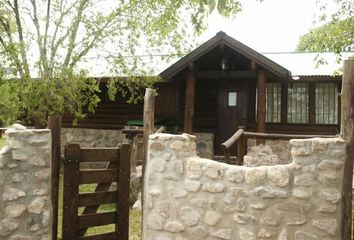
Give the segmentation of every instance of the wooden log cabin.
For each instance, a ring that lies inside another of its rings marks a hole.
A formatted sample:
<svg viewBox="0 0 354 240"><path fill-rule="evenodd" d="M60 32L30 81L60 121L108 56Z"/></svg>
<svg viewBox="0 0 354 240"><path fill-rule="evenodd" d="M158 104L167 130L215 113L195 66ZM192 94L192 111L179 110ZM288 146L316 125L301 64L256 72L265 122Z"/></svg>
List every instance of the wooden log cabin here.
<svg viewBox="0 0 354 240"><path fill-rule="evenodd" d="M166 126L168 131L174 132L201 133L212 133L214 137L214 148L215 154L223 154L220 145L236 132L239 126L243 126L249 131L273 133L306 134L327 134L331 135L339 133L341 76L320 76L314 75L298 76L294 79L291 72L285 68L222 32L218 34L191 52L169 67L160 74L161 79L156 85L158 92L155 109L155 118L158 124ZM80 121L77 126L83 128L121 129L131 120L141 120L143 113L143 104L128 104L120 98L115 102L109 102L103 93L102 100L95 113ZM72 127L71 118L63 118L63 127Z"/></svg>

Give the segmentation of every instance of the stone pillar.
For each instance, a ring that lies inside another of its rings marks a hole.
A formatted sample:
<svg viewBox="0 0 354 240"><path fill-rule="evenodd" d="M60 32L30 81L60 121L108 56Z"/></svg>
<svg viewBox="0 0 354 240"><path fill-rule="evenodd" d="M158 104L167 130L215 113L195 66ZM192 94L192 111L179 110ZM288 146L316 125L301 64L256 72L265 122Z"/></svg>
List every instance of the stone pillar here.
<svg viewBox="0 0 354 240"><path fill-rule="evenodd" d="M17 128L10 129L6 132L8 140L7 145L0 150L0 239L9 239L13 240L18 239L24 240L41 239L45 240L52 239L52 211L50 191L51 187L51 135L49 130L28 130L21 126L17 126Z"/></svg>

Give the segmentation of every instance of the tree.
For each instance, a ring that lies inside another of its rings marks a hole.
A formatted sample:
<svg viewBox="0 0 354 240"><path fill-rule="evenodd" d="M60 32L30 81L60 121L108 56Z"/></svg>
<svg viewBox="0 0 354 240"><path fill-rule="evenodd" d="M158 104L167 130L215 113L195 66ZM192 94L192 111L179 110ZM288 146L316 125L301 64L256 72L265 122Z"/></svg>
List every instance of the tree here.
<svg viewBox="0 0 354 240"><path fill-rule="evenodd" d="M99 84L96 78L90 78L84 61L95 61L104 58L106 65L110 67L110 73L125 78L115 77L108 82L110 97L114 97L117 91L130 96L130 100L137 98L137 91L140 87L151 84L154 79L139 77L135 76L147 76L151 69L143 68L140 60L134 57L139 49L149 49L148 54L157 53L162 49L179 53L184 52L188 46L187 29L192 25L195 32L200 33L205 27L204 21L214 9L224 16L234 16L241 8L240 4L233 0L168 0L164 1L150 0L40 0L2 0L0 5L0 118L8 123L20 117L24 118L27 123L39 126L43 125L48 115L61 114L65 112L70 112L77 118L83 117L85 112L94 110L100 100L98 96L100 91Z"/></svg>
<svg viewBox="0 0 354 240"><path fill-rule="evenodd" d="M321 26L320 26L301 36L297 49L300 51L319 52L330 51L336 53L340 62L341 58L341 52L345 50L348 47L354 46L354 2L351 0L337 0L335 1L323 0L318 2L320 11L317 17ZM337 3L333 6L333 2Z"/></svg>

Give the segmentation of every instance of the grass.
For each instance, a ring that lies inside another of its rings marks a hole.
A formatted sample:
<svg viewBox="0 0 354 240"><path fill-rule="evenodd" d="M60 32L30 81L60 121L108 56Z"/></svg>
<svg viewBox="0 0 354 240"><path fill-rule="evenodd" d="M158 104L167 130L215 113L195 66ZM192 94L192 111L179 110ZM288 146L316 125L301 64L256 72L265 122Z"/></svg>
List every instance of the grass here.
<svg viewBox="0 0 354 240"><path fill-rule="evenodd" d="M141 240L141 213L138 211L130 210L129 233L129 240ZM63 189L63 175L61 170L60 178L59 195L59 203L58 226L58 239L61 239L62 233L62 215L63 203L62 199ZM89 228L87 231L85 236L89 236L94 235L111 232L115 229L114 223L109 225ZM80 193L87 192L93 192L97 184L86 184L84 185L80 185L79 189ZM106 204L101 206L98 210L98 212L106 212L115 211L115 204ZM84 208L79 208L79 216L82 212Z"/></svg>
<svg viewBox="0 0 354 240"><path fill-rule="evenodd" d="M2 148L6 143L6 138L2 137L4 138L0 138L0 148Z"/></svg>

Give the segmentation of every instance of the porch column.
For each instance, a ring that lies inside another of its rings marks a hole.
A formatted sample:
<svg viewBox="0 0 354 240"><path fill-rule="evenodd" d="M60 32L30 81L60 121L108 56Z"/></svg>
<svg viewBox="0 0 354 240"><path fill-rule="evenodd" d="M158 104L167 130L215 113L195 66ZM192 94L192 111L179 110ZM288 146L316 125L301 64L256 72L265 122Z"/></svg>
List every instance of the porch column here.
<svg viewBox="0 0 354 240"><path fill-rule="evenodd" d="M186 81L185 94L185 101L184 122L184 132L189 134L193 134L193 126L194 110L195 90L195 83L196 79L195 78L195 74L193 66L191 64L187 77Z"/></svg>
<svg viewBox="0 0 354 240"><path fill-rule="evenodd" d="M258 79L257 83L258 87L258 99L257 118L257 132L265 133L265 126L266 106L266 81L265 72L261 70L258 73Z"/></svg>

